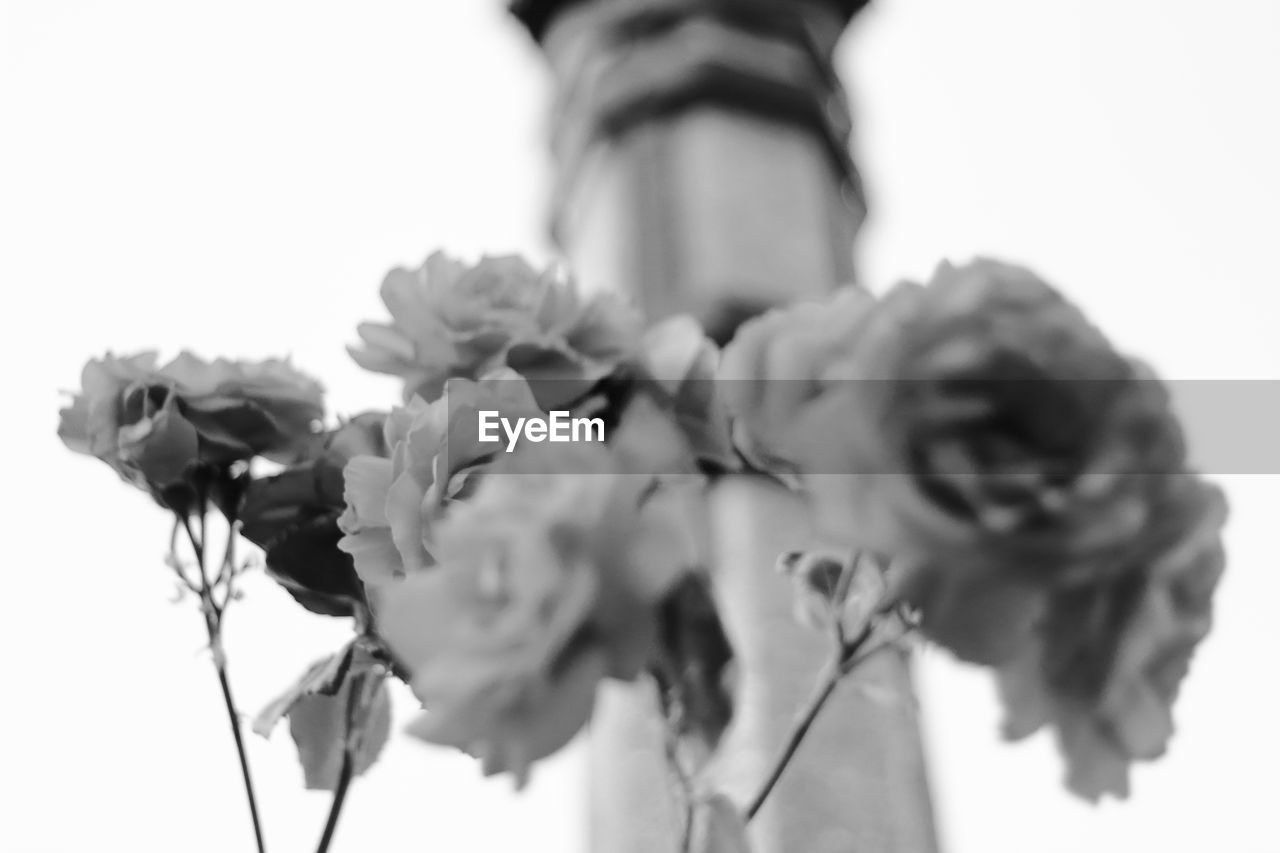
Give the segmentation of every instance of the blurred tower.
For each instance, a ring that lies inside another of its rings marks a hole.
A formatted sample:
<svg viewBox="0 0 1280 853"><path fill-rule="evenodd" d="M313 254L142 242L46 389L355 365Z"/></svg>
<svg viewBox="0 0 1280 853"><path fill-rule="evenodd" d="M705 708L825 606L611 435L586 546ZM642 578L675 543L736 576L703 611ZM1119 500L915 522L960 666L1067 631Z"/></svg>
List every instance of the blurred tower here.
<svg viewBox="0 0 1280 853"><path fill-rule="evenodd" d="M742 320L769 306L820 295L852 279L852 244L865 210L859 177L847 151L852 119L831 57L844 28L867 0L515 0L513 10L545 50L558 84L551 142L558 166L551 217L554 236L584 288L617 288L631 294L652 320L683 311L699 317L712 337L724 342ZM761 853L936 853L934 830L906 657L887 654L874 659L857 680L877 683L873 691L846 684L820 717L774 794L751 826ZM741 803L761 780L827 654L825 640L793 623L789 583L772 569L776 554L797 545L802 511L790 494L754 480L735 478L722 482L712 494L721 603L738 654L742 687L737 717L713 772ZM678 850L679 815L668 797L661 724L647 690L619 687L603 695L593 727L592 852L659 853Z"/></svg>

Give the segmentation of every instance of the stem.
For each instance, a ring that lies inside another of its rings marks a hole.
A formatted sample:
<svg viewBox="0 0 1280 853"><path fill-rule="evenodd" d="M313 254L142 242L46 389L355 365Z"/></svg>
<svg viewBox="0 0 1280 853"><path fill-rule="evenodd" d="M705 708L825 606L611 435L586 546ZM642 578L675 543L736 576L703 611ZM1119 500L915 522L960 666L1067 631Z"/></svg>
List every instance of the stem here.
<svg viewBox="0 0 1280 853"><path fill-rule="evenodd" d="M361 721L357 719L366 704L366 679L358 675L353 677L348 689L342 759L334 795L324 829L317 848L317 853L327 853L333 837L354 773L356 751L358 747Z"/></svg>
<svg viewBox="0 0 1280 853"><path fill-rule="evenodd" d="M317 848L317 853L327 853L339 819L353 775L354 764L353 757L349 748L344 748L343 757L338 780L333 799L321 839Z"/></svg>
<svg viewBox="0 0 1280 853"><path fill-rule="evenodd" d="M814 691L793 725L785 743L775 760L773 768L745 811L745 820L750 821L760 809L780 779L817 716L833 692L843 674L843 669L838 660L827 665L820 675Z"/></svg>
<svg viewBox="0 0 1280 853"><path fill-rule="evenodd" d="M201 509L201 536L197 537L189 519L185 516L179 517L198 562L201 585L198 589L212 656L233 737L247 799L258 853L265 853L264 836L249 764L240 725L240 714L235 703L227 674L226 656L221 641L221 625L223 610L217 603L209 581L204 544L205 534L204 513Z"/></svg>
<svg viewBox="0 0 1280 853"><path fill-rule="evenodd" d="M227 676L225 663L220 663L217 667L218 676L236 748L251 816L257 849L261 853L265 853L265 844L250 770L241 730L239 714L236 708Z"/></svg>

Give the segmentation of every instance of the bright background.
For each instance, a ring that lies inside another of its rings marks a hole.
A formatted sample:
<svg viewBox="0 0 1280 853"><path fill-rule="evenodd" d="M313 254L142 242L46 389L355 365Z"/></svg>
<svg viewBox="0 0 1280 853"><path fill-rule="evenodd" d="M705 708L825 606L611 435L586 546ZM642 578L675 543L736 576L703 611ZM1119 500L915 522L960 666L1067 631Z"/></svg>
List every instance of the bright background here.
<svg viewBox="0 0 1280 853"><path fill-rule="evenodd" d="M54 435L59 389L73 389L86 356L149 347L254 358L284 352L327 382L334 412L390 404L396 383L361 373L342 352L359 319L381 317L376 287L389 266L416 263L438 245L466 255L512 249L547 258L541 215L549 171L542 144L549 90L537 53L495 2L217 2L7 0L0 22L3 91L0 268L8 487L1 498L9 532L4 591L0 849L12 853L99 850L248 850L249 834L228 734L193 606L167 606L172 584L160 561L168 524L144 496L126 491L103 465L65 452ZM1002 0L880 0L856 25L840 55L858 113L857 150L874 206L860 249L864 279L878 291L901 275L924 276L939 258L989 253L1026 262L1071 293L1118 342L1175 378L1280 378L1279 301L1272 251L1280 226L1280 4L1272 0L1090 0L1065 4ZM1178 711L1182 729L1165 761L1137 772L1131 802L1090 809L1059 788L1060 765L1047 738L1010 748L996 739L997 711L987 676L932 653L921 664L924 722L941 823L949 853L1061 853L1151 850L1275 853L1280 688L1274 676L1280 590L1274 547L1280 477L1231 477L1230 571L1220 595L1220 626L1201 654ZM351 796L334 851L575 850L584 777L574 752L540 767L532 791L513 798L505 781L484 782L470 761L399 738ZM233 681L244 709L255 712L308 663L345 639L346 626L308 615L259 575L227 624ZM327 808L327 795L305 791L286 732L250 743L273 852L312 850ZM396 707L405 720L413 703L402 693Z"/></svg>

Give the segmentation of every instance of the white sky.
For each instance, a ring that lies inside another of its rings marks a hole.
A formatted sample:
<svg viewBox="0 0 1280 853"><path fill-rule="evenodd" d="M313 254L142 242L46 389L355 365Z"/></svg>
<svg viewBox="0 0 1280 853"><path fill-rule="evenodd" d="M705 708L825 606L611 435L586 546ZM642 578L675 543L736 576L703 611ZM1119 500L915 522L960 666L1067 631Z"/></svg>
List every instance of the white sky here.
<svg viewBox="0 0 1280 853"><path fill-rule="evenodd" d="M249 836L228 736L193 608L165 604L172 587L160 562L167 523L142 495L127 493L105 467L65 452L55 436L57 389L73 387L87 355L151 346L249 358L285 352L328 384L332 411L349 412L392 401L395 382L361 373L342 351L358 320L381 316L376 287L390 265L417 262L438 245L463 254L514 249L548 257L540 216L548 174L542 124L549 93L537 53L494 2L221 2L10 0L0 4L1 279L11 302L1 316L10 487L1 499L11 528L5 597L0 848L18 853L99 849L221 851L247 849ZM864 279L874 288L928 272L939 258L988 253L1029 263L1070 292L1117 341L1175 378L1280 378L1279 297L1271 250L1280 231L1280 4L1270 0L1124 0L1042 3L1013 0L878 0L843 47L841 65L858 107L857 151L874 207L860 250ZM1091 810L1059 788L1059 765L1046 739L1011 748L996 741L997 709L986 677L933 653L922 664L925 724L942 826L949 853L1062 853L1146 850L1275 853L1280 693L1274 678L1280 584L1272 542L1280 477L1227 478L1234 509L1218 630L1200 656L1180 707L1181 732L1168 759L1136 774L1133 801ZM583 777L574 754L541 767L532 791L515 799L505 783L483 783L471 762L400 739L352 793L334 851L574 850ZM305 614L265 578L252 577L227 626L233 680L244 708L254 712L306 665L346 637L346 626ZM305 791L285 732L250 743L273 852L312 850L328 797ZM399 694L401 720L413 703Z"/></svg>

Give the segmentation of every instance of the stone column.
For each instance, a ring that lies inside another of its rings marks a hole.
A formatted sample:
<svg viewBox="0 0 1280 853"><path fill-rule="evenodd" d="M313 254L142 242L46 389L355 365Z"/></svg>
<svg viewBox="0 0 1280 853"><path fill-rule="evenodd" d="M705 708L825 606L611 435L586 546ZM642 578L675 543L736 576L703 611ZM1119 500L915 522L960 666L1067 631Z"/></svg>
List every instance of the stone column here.
<svg viewBox="0 0 1280 853"><path fill-rule="evenodd" d="M853 278L851 247L865 210L858 174L847 152L852 119L831 59L838 38L865 0L518 0L512 7L546 51L558 86L551 140L558 168L551 214L552 232L584 289L614 288L629 293L653 320L676 313L693 313L722 344L742 320L772 305L823 294ZM857 678L843 687L821 716L769 802L753 823L753 837L761 853L937 853L908 665L903 656L884 655ZM742 691L735 721L712 773L742 802L764 774L826 655L823 640L792 622L789 584L772 569L776 554L797 544L802 510L791 495L754 479L723 480L712 494L718 591L741 668ZM677 850L679 817L667 794L660 721L646 689L616 686L603 695L592 730L592 852L661 853Z"/></svg>

